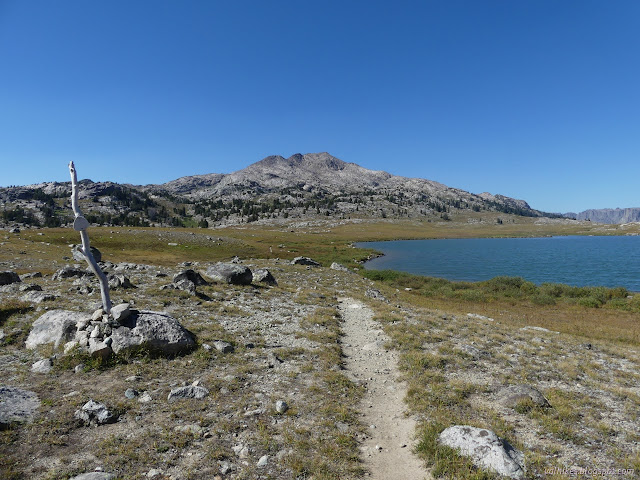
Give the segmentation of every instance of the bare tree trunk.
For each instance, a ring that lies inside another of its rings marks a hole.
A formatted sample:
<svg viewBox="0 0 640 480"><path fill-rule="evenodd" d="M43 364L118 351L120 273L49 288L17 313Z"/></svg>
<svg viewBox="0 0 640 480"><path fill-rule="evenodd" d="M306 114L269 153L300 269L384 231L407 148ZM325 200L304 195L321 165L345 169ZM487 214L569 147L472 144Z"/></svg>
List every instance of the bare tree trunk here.
<svg viewBox="0 0 640 480"><path fill-rule="evenodd" d="M79 231L82 239L82 247L80 250L93 272L99 280L100 284L103 308L106 313L109 314L112 306L109 293L108 279L99 267L92 254L90 248L89 238L86 230L89 225L88 221L83 217L78 205L77 176L73 160L69 164L71 179L72 192L71 197L72 208L75 218L73 226L74 230Z"/></svg>

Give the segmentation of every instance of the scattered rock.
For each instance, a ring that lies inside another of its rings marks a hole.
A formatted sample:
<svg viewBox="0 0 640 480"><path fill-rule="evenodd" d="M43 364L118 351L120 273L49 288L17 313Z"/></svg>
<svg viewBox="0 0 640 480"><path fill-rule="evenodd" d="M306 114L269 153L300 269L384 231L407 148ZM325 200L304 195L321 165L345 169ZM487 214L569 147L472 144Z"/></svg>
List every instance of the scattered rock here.
<svg viewBox="0 0 640 480"><path fill-rule="evenodd" d="M47 301L52 301L56 299L56 295L51 294L40 291L30 291L22 296L21 300L25 302L35 303L38 304Z"/></svg>
<svg viewBox="0 0 640 480"><path fill-rule="evenodd" d="M308 257L298 256L300 257L295 257L291 262L292 265L304 265L318 267L322 265Z"/></svg>
<svg viewBox="0 0 640 480"><path fill-rule="evenodd" d="M332 269L338 271L349 272L349 269L345 266L339 263L333 262L330 267Z"/></svg>
<svg viewBox="0 0 640 480"><path fill-rule="evenodd" d="M257 463L257 467L260 468L264 467L268 465L269 457L268 455L263 455L258 461Z"/></svg>
<svg viewBox="0 0 640 480"><path fill-rule="evenodd" d="M181 425L174 428L174 431L190 435L197 436L201 436L204 432L203 428L196 424L189 424L185 425Z"/></svg>
<svg viewBox="0 0 640 480"><path fill-rule="evenodd" d="M196 284L190 280L186 279L182 279L178 281L173 283L174 288L180 290L185 291L191 295L196 295L197 291L196 290Z"/></svg>
<svg viewBox="0 0 640 480"><path fill-rule="evenodd" d="M493 432L489 430L468 426L455 425L446 429L439 435L439 443L459 450L461 455L469 457L477 467L486 469L516 480L524 478L524 454L514 448L505 441L501 439Z"/></svg>
<svg viewBox="0 0 640 480"><path fill-rule="evenodd" d="M129 316L131 312L129 303L123 303L112 307L110 312L112 317L114 321L121 323L126 320ZM101 318L101 314L99 318ZM98 310L101 311L101 309Z"/></svg>
<svg viewBox="0 0 640 480"><path fill-rule="evenodd" d="M535 326L526 326L519 329L522 331L532 331L530 330L537 331L547 333L551 333L558 334L560 333L556 331L552 331L543 327Z"/></svg>
<svg viewBox="0 0 640 480"><path fill-rule="evenodd" d="M37 395L33 392L14 387L6 386L0 386L0 430L4 430L16 423L24 423L32 421L40 405L40 401Z"/></svg>
<svg viewBox="0 0 640 480"><path fill-rule="evenodd" d="M383 301L388 303L388 301L386 297L378 290L373 288L368 288L365 292L365 296L371 298Z"/></svg>
<svg viewBox="0 0 640 480"><path fill-rule="evenodd" d="M26 341L25 345L27 349L33 349L40 345L53 343L55 349L73 339L76 332L76 323L87 318L86 314L64 310L51 310L43 315L34 322L30 333Z"/></svg>
<svg viewBox="0 0 640 480"><path fill-rule="evenodd" d="M274 286L278 285L276 280L268 269L262 268L264 269L259 269L253 272L253 282L263 283Z"/></svg>
<svg viewBox="0 0 640 480"><path fill-rule="evenodd" d="M9 233L20 233L21 230L17 227L16 227L9 229Z"/></svg>
<svg viewBox="0 0 640 480"><path fill-rule="evenodd" d="M207 269L206 274L215 281L224 283L240 285L247 285L251 284L253 277L251 270L246 266L230 263L217 263Z"/></svg>
<svg viewBox="0 0 640 480"><path fill-rule="evenodd" d="M64 279L69 278L74 278L72 277L80 278L92 275L90 271L70 266L66 266L61 269L55 272L52 278L54 280Z"/></svg>
<svg viewBox="0 0 640 480"><path fill-rule="evenodd" d="M488 321L492 321L493 323L494 319L493 318L478 314L472 313L467 313L467 317L473 319L483 320Z"/></svg>
<svg viewBox="0 0 640 480"><path fill-rule="evenodd" d="M122 274L116 274L108 276L108 283L110 288L114 289L121 288L126 289L133 288L137 288L130 281L128 277Z"/></svg>
<svg viewBox="0 0 640 480"><path fill-rule="evenodd" d="M219 351L223 353L232 353L234 350L234 348L230 343L220 340L214 342L214 347Z"/></svg>
<svg viewBox="0 0 640 480"><path fill-rule="evenodd" d="M129 388L125 391L125 397L129 399L132 399L138 396L140 394L135 389Z"/></svg>
<svg viewBox="0 0 640 480"><path fill-rule="evenodd" d="M141 403L148 403L152 401L152 398L150 394L146 391L144 391L142 395L139 397L138 401Z"/></svg>
<svg viewBox="0 0 640 480"><path fill-rule="evenodd" d="M38 361L33 364L31 368L31 372L45 374L51 371L53 367L53 363L51 359L47 358L48 359L43 359Z"/></svg>
<svg viewBox="0 0 640 480"><path fill-rule="evenodd" d="M6 285L14 283L18 283L22 281L21 280L17 273L16 273L12 271L2 271L4 272L0 272L0 285Z"/></svg>
<svg viewBox="0 0 640 480"><path fill-rule="evenodd" d="M289 408L288 404L284 401L282 400L278 400L275 405L275 408L278 413L283 414L289 409Z"/></svg>
<svg viewBox="0 0 640 480"><path fill-rule="evenodd" d="M24 292L38 291L42 291L42 287L40 285L36 284L23 284L19 286L19 291Z"/></svg>
<svg viewBox="0 0 640 480"><path fill-rule="evenodd" d="M528 385L523 384L506 387L499 392L499 401L504 405L511 408L515 408L524 402L529 402L536 406L543 408L548 408L552 406L540 391Z"/></svg>
<svg viewBox="0 0 640 480"><path fill-rule="evenodd" d="M175 275L173 279L173 283L177 283L176 284L182 280L187 280L191 282L197 286L204 285L208 285L208 282L197 272L191 269L187 269Z"/></svg>
<svg viewBox="0 0 640 480"><path fill-rule="evenodd" d="M148 311L140 311L132 310L129 316L125 319L120 327L113 329L111 337L113 341L111 347L116 354L131 352L142 349L146 349L159 354L171 356L188 352L196 346L195 336L181 325L177 320L165 313Z"/></svg>
<svg viewBox="0 0 640 480"><path fill-rule="evenodd" d="M189 399L201 399L205 397L209 394L209 390L201 386L191 385L188 386L180 387L172 389L169 394L167 398L169 402L173 402L178 400Z"/></svg>
<svg viewBox="0 0 640 480"><path fill-rule="evenodd" d="M115 422L118 418L110 411L109 411L105 405L91 400L89 400L83 407L74 413L74 417L81 421L87 425L95 424L96 425L101 425Z"/></svg>

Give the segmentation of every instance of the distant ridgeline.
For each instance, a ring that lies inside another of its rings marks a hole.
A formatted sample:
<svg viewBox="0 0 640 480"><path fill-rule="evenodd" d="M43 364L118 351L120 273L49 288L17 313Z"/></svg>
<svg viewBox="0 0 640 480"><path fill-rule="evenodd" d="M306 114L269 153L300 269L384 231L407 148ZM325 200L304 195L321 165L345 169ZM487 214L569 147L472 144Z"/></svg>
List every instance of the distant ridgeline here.
<svg viewBox="0 0 640 480"><path fill-rule="evenodd" d="M586 210L577 214L575 213L568 213L564 214L565 217L570 218L608 224L620 224L634 222L640 222L640 208L617 208L613 209L594 209Z"/></svg>
<svg viewBox="0 0 640 480"><path fill-rule="evenodd" d="M338 159L326 153L313 154L297 154L286 159L280 156L271 156L231 174L213 174L184 177L164 184L139 186L84 180L80 182L79 197L82 210L90 223L104 225L201 227L292 218L324 217L341 218L420 218L449 221L451 214L469 212L495 212L533 217L556 217L560 216L533 210L525 201L488 193L474 194L429 180L395 176L383 171L374 171ZM49 182L36 185L0 188L0 223L54 227L73 222L70 204L70 183Z"/></svg>

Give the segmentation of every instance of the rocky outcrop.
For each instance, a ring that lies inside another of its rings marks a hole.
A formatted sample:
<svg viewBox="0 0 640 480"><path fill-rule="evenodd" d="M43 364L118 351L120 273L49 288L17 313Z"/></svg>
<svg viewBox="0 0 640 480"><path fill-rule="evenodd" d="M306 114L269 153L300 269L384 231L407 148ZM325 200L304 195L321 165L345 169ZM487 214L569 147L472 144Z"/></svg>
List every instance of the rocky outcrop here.
<svg viewBox="0 0 640 480"><path fill-rule="evenodd" d="M76 323L83 321L88 320L90 316L83 313L64 310L51 310L43 315L34 322L28 337L25 343L26 349L33 349L40 345L51 344L56 348L73 339L76 332Z"/></svg>
<svg viewBox="0 0 640 480"><path fill-rule="evenodd" d="M172 356L189 352L196 346L195 336L181 325L177 320L165 313L148 311L139 311L133 310L129 316L123 321L121 326L112 330L111 339L111 348L117 354L124 354L142 350L147 350L155 354L166 356Z"/></svg>
<svg viewBox="0 0 640 480"><path fill-rule="evenodd" d="M461 426L457 425L445 429L439 436L439 443L458 450L461 455L469 457L477 467L492 471L509 478L518 479L523 479L525 474L524 467L524 454L514 448L507 442L501 439L493 432L489 430L468 426Z"/></svg>
<svg viewBox="0 0 640 480"><path fill-rule="evenodd" d="M216 282L240 285L250 285L254 277L251 271L248 267L242 265L231 263L217 263L206 270L206 275Z"/></svg>
<svg viewBox="0 0 640 480"><path fill-rule="evenodd" d="M2 271L4 272L0 272L0 285L7 285L9 284L21 282L21 280L17 273L16 273L12 271Z"/></svg>
<svg viewBox="0 0 640 480"><path fill-rule="evenodd" d="M291 262L291 264L296 265L302 265L318 267L322 265L309 257L298 256L300 257L295 257Z"/></svg>

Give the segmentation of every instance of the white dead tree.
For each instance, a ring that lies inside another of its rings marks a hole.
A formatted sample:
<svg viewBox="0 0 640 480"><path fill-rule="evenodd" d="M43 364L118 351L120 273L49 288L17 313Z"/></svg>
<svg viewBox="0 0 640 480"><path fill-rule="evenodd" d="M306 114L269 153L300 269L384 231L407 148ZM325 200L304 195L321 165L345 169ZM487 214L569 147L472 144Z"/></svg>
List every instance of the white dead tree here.
<svg viewBox="0 0 640 480"><path fill-rule="evenodd" d="M90 224L83 215L79 208L78 204L77 175L73 161L70 161L69 167L71 178L71 184L72 188L71 199L72 207L75 218L73 226L74 230L79 231L82 239L82 246L80 251L85 258L91 269L99 280L100 284L103 309L109 315L112 306L110 298L108 280L106 276L99 267L90 249L89 237L86 230Z"/></svg>

